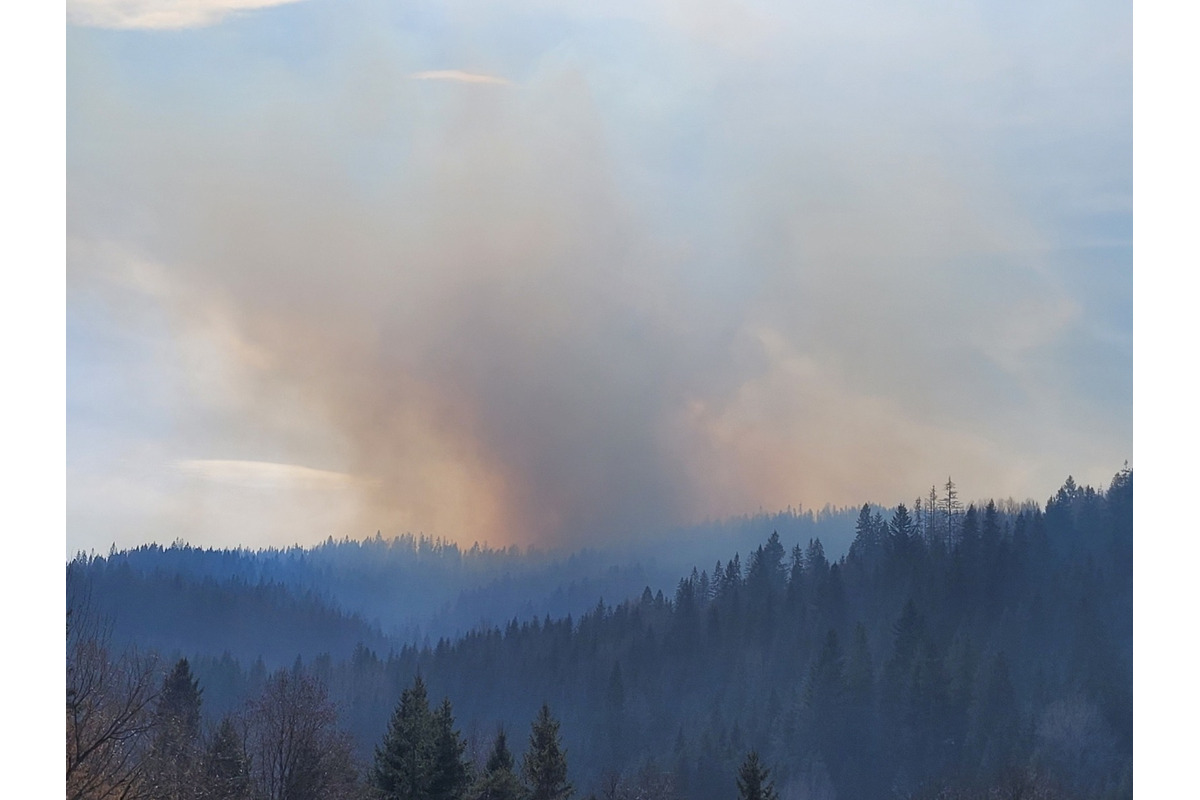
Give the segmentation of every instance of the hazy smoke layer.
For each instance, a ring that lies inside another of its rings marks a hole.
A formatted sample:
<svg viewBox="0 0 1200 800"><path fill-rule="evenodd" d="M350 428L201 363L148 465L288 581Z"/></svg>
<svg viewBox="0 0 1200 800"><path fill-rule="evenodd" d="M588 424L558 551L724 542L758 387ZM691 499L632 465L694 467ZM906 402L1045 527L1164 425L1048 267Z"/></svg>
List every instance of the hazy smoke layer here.
<svg viewBox="0 0 1200 800"><path fill-rule="evenodd" d="M1011 64L1044 51L1028 26L994 40L968 17L940 19L946 29L902 29L867 57L853 46L862 32L825 20L827 44L803 35L805 19L717 24L709 17L565 21L569 35L533 23L517 37L498 11L437 26L407 18L387 36L369 25L379 7L327 28L319 3L270 12L308 37L313 52L271 51L266 14L159 45L158 34L72 31L68 41L68 310L72 320L71 521L81 536L170 539L167 530L205 541L293 541L387 530L421 530L463 541L573 543L763 507L910 499L950 472L977 492L1045 495L1070 471L1100 482L1129 455L1126 240L1079 255L1110 219L1127 220L1127 162L1110 154L1127 143L1125 96L1104 81L1129 69L1122 52L1097 67L1011 87ZM1056 110L1082 87L1100 87L1072 122ZM1060 138L1073 139L1079 164L1060 165ZM1090 262L1090 289L1072 282ZM1080 37L1115 37L1100 25ZM991 102L1006 87L1020 98Z"/></svg>

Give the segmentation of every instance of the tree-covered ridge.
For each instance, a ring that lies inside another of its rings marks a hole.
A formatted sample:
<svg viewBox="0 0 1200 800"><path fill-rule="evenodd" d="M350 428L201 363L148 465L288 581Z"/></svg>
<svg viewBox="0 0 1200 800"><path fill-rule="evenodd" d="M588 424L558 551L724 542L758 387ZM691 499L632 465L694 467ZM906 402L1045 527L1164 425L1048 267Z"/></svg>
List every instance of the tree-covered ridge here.
<svg viewBox="0 0 1200 800"><path fill-rule="evenodd" d="M851 554L831 563L817 539L787 551L774 534L743 562L739 555L680 580L672 599L651 593L614 607L600 605L580 618L516 624L380 659L367 654L329 676L353 704L367 686L399 686L420 671L437 692L452 697L463 719L506 723L529 718L544 699L561 710L564 738L573 753L579 786L597 787L608 772L631 773L651 762L674 776L675 784L689 798L729 797L743 752L753 748L773 767L779 786L834 792L840 797L880 797L950 781L996 781L1011 769L1033 767L1055 774L1067 789L1089 796L1129 790L1132 742L1132 473L1125 469L1104 492L1067 484L1041 509L1001 512L995 504L916 515L898 507L887 519L867 509ZM356 720L367 731L375 726L367 712Z"/></svg>
<svg viewBox="0 0 1200 800"><path fill-rule="evenodd" d="M359 641L378 652L429 638L456 637L474 628L501 624L512 618L580 616L601 596L616 602L639 595L645 585L668 589L693 564L724 554L726 548L757 544L763 530L775 529L798 536L821 536L848 545L852 511L827 509L818 513L793 511L749 516L662 533L631 543L567 553L535 549L468 547L425 536L372 537L365 540L331 539L313 548L205 549L178 542L166 547L155 544L101 554L79 554L70 565L79 580L93 583L99 608L114 619L114 640L168 652L219 653L227 649L234 658L251 661L262 656L269 668L289 665L298 654L308 659L325 652L336 658L348 658ZM268 633L261 645L257 632Z"/></svg>
<svg viewBox="0 0 1200 800"><path fill-rule="evenodd" d="M518 731L548 706L554 708L576 795L618 800L649 795L703 800L734 797L751 750L780 798L983 797L1003 789L1012 797L1128 797L1132 790L1132 471L1122 469L1105 491L1076 486L1070 479L1042 508L956 504L952 485L909 507L861 509L848 555L831 560L817 537L789 548L776 533L742 557L739 553L679 579L671 595L646 589L639 598L611 606L600 602L582 616L517 621L434 644L385 653L362 645L348 658L319 657L296 663L291 671L323 685L363 764L390 735L389 719L418 675L429 696L448 698L463 729L445 739L443 753L458 747L478 778L495 756L498 772L489 792L508 799L522 758L497 747L497 726ZM250 668L229 657L199 654L192 661L209 714L220 714L247 697L260 696L273 679L260 662Z"/></svg>

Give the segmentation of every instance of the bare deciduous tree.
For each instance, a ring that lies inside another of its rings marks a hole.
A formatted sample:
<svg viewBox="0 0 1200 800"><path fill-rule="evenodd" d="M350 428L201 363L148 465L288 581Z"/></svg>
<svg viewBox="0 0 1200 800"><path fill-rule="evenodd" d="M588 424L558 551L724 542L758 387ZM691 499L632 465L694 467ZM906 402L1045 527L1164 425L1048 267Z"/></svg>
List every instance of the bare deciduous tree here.
<svg viewBox="0 0 1200 800"><path fill-rule="evenodd" d="M304 673L281 670L270 677L261 696L248 705L247 749L250 757L252 778L260 795L269 800L338 800L355 797L357 773L349 740L336 726L336 713L322 684Z"/></svg>
<svg viewBox="0 0 1200 800"><path fill-rule="evenodd" d="M142 776L148 738L153 723L152 706L157 695L158 681L153 661L130 651L114 658L110 652L108 627L95 611L85 590L74 583L68 574L66 725L66 795L69 800L132 800L146 796Z"/></svg>

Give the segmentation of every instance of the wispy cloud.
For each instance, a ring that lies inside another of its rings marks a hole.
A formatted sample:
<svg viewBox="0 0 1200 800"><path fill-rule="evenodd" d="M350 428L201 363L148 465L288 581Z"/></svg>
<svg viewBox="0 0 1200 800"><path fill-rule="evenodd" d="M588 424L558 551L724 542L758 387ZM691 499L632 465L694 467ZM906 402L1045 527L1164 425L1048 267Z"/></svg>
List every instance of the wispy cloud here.
<svg viewBox="0 0 1200 800"><path fill-rule="evenodd" d="M354 482L356 478L344 473L291 464L246 460L223 460L202 459L198 460L181 460L174 466L184 473L207 481L250 488L294 488L300 485L313 487L324 486L332 487L345 485Z"/></svg>
<svg viewBox="0 0 1200 800"><path fill-rule="evenodd" d="M209 26L219 22L231 14L297 2L302 0L67 0L67 18L69 23L80 26L119 29L167 30Z"/></svg>
<svg viewBox="0 0 1200 800"><path fill-rule="evenodd" d="M504 85L511 85L511 81L501 77L484 74L467 72L459 70L433 70L413 73L411 77L418 80L431 80L481 84Z"/></svg>

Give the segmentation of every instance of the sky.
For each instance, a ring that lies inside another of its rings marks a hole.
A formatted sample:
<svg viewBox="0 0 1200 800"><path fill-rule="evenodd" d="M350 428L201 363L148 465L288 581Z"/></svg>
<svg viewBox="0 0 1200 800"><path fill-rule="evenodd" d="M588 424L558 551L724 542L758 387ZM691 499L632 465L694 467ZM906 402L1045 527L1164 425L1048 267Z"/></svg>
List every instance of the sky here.
<svg viewBox="0 0 1200 800"><path fill-rule="evenodd" d="M400 4L370 0L74 0L66 5L66 533L68 553L182 539L201 546L265 546L414 531L462 542L576 547L761 509L907 503L953 475L962 496L1045 500L1067 477L1102 487L1132 454L1132 35L1129 3L711 2L562 3L546 0Z"/></svg>

